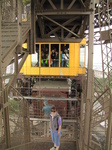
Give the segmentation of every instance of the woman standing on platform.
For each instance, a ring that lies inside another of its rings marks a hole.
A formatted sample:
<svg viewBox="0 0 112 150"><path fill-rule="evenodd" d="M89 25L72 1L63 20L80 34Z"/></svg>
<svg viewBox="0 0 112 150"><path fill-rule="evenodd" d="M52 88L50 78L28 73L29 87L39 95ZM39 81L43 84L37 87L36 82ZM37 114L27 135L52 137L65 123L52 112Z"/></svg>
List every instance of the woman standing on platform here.
<svg viewBox="0 0 112 150"><path fill-rule="evenodd" d="M51 134L52 140L54 144L54 148L53 146L50 150L59 150L60 145L60 141L61 131L62 121L61 117L56 110L57 109L53 106L51 109L50 119L51 127Z"/></svg>

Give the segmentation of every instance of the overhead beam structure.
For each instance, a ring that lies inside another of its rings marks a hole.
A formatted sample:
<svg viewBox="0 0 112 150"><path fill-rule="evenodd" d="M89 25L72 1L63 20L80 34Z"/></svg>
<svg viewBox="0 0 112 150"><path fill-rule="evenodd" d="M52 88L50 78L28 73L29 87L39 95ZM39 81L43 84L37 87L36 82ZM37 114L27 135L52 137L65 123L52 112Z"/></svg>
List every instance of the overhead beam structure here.
<svg viewBox="0 0 112 150"><path fill-rule="evenodd" d="M45 0L41 2L37 1L34 3L36 4L35 9L35 13L37 20L36 26L37 30L36 37L36 41L41 41L39 42L45 41L47 42L52 41L67 42L65 41L72 42L80 42L84 37L84 32L85 28L81 28L82 23L84 22L85 27L87 28L88 20L89 16L93 10L89 8L89 6L90 0L87 3L81 0L80 1L74 0L65 2L64 0L58 1L49 0L47 1ZM53 39L52 37L53 34ZM86 18L88 19L85 19Z"/></svg>

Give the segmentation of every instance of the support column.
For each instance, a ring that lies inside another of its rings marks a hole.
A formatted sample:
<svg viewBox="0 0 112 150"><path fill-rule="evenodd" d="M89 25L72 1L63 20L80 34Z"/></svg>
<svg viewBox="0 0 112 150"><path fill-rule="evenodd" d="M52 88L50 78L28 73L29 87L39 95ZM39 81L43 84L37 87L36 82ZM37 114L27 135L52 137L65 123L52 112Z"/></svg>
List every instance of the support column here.
<svg viewBox="0 0 112 150"><path fill-rule="evenodd" d="M82 150L83 136L83 118L84 120L83 115L83 106L84 102L83 104L84 94L82 92L81 97L81 103L80 116L80 127L79 140L79 150Z"/></svg>
<svg viewBox="0 0 112 150"><path fill-rule="evenodd" d="M48 136L47 135L47 134L46 127L47 129L46 121L44 121L44 137Z"/></svg>
<svg viewBox="0 0 112 150"><path fill-rule="evenodd" d="M47 121L47 139L49 136L49 121Z"/></svg>
<svg viewBox="0 0 112 150"><path fill-rule="evenodd" d="M18 8L17 6L18 10L18 15L17 19L19 20L17 20L18 26L18 49L21 54L22 48L22 0L18 0L17 2Z"/></svg>
<svg viewBox="0 0 112 150"><path fill-rule="evenodd" d="M3 88L2 87L2 62L0 61L0 130L3 130L2 129L2 106L3 102L2 93ZM0 60L3 60L2 59L2 45L1 40L2 42L1 35L1 16L2 18L1 13L1 0L0 1ZM1 131L1 132L2 132L3 131ZM2 135L1 134L1 136L2 136Z"/></svg>
<svg viewBox="0 0 112 150"><path fill-rule="evenodd" d="M10 19L13 23L14 22L16 21L16 0L12 0L11 3L11 7L12 15Z"/></svg>
<svg viewBox="0 0 112 150"><path fill-rule="evenodd" d="M106 139L106 150L112 150L112 89L110 88L109 95L110 97L109 96L110 100L109 112L108 117L108 125ZM112 65L111 66L112 62L112 36L110 32L109 35L109 39L110 43L109 48L110 52L107 50L107 58L108 72L108 78L107 76L108 83L107 83L109 87L111 86L111 83L108 81L111 79L111 75ZM107 10L109 10L109 5L111 6L111 10L112 8L112 0L111 1L110 3L110 0L107 0ZM108 28L110 31L110 21L111 19L109 17L109 11L108 12L108 21L109 19L108 24ZM110 61L108 57L109 56L109 52L110 53L111 61ZM107 47L105 48L107 49ZM110 65L110 69L109 67Z"/></svg>
<svg viewBox="0 0 112 150"><path fill-rule="evenodd" d="M30 122L29 118L28 114L29 116L28 109L29 109L28 106L28 102L25 100L23 100L23 117L24 131L24 143L29 143L30 141L30 124L29 126ZM27 144L24 148L25 150L29 150L29 148Z"/></svg>
<svg viewBox="0 0 112 150"><path fill-rule="evenodd" d="M91 106L93 99L92 93L93 89L92 91L93 87L93 82L92 84L93 80L93 49L94 43L93 45L94 40L93 42L94 38L94 10L95 4L94 0L91 0L90 7L90 9L94 9L93 10L90 15L89 18L89 40L88 55L88 67L87 82L87 91L86 104L85 115L84 130L84 141L83 146L84 150L89 150L90 148L89 149L90 141L90 126L91 128L90 121L91 121L90 118L91 117L90 114L92 110L91 111Z"/></svg>
<svg viewBox="0 0 112 150"><path fill-rule="evenodd" d="M1 2L2 4L1 0L0 1L0 60L3 60L2 59L2 42L1 29L1 19L2 17L1 14L2 16L1 11ZM2 62L0 61L0 104L1 102L1 98L2 84Z"/></svg>
<svg viewBox="0 0 112 150"><path fill-rule="evenodd" d="M110 102L109 111L108 124L107 134L106 141L106 150L112 150L112 143L111 145L112 141L112 91L110 88Z"/></svg>
<svg viewBox="0 0 112 150"><path fill-rule="evenodd" d="M33 0L31 0L31 54L34 54L35 52L35 33L36 35L35 28L35 1Z"/></svg>
<svg viewBox="0 0 112 150"><path fill-rule="evenodd" d="M18 69L18 48L16 48L15 57L15 66L14 67L15 73L17 76L19 72Z"/></svg>
<svg viewBox="0 0 112 150"><path fill-rule="evenodd" d="M4 130L5 134L6 146L6 148L10 148L11 146L10 134L10 130L9 117L9 109L8 96L7 88L6 87L3 93L3 100L4 114L3 112L4 116L4 128L5 132Z"/></svg>

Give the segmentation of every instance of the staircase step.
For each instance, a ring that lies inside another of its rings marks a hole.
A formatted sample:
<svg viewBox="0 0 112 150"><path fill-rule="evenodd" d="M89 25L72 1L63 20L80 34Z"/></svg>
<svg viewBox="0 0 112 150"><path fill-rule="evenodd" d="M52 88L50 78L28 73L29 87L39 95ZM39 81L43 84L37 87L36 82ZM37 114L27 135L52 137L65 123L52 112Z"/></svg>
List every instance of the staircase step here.
<svg viewBox="0 0 112 150"><path fill-rule="evenodd" d="M3 61L7 60L7 63L3 65L7 65L3 67L5 68L8 64L10 61L11 63L12 58L15 57L14 52L14 51L16 48L18 44L18 26L17 22L15 23L10 23L6 22L8 23L2 23L1 31L2 35L2 37L1 35L2 39L1 42L2 40L1 46L2 44L2 53ZM22 25L22 40L23 44L24 42L27 38L28 34L27 33L29 32L30 28L30 24L29 22L25 23L27 22L23 22ZM9 58L9 54L10 52L10 56Z"/></svg>

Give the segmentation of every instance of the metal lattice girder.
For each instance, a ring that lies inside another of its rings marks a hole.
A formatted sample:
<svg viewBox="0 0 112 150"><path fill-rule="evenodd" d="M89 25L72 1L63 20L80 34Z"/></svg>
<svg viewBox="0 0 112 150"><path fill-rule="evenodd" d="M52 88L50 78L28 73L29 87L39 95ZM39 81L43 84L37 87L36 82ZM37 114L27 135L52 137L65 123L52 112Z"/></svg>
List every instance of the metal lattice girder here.
<svg viewBox="0 0 112 150"><path fill-rule="evenodd" d="M112 29L108 29L110 30L102 31L101 32L101 40L108 40L108 42L111 38L112 40Z"/></svg>
<svg viewBox="0 0 112 150"><path fill-rule="evenodd" d="M88 17L89 15L92 11L92 9L89 9L90 1L84 1L80 0L80 1L75 0L65 1L61 0L59 1L53 0L55 1L49 0L45 0L40 2L39 1L35 1L35 15L37 16L36 27L37 33L37 37L36 37L38 41L66 41L73 42L77 41L80 42L84 36L84 31L88 24ZM53 35L55 35L54 39L49 37ZM71 22L68 21L71 19L73 19ZM82 28L82 24L84 25ZM76 18L74 19L72 18Z"/></svg>
<svg viewBox="0 0 112 150"><path fill-rule="evenodd" d="M9 125L10 133L10 139L11 147L17 146L22 144L20 143L26 143L30 142L30 128L29 111L27 99L26 101L24 98L14 87L10 86L10 91L14 93L21 98L16 99L16 100L12 98L9 99L9 119L10 127ZM24 149L28 149L27 144L24 148Z"/></svg>
<svg viewBox="0 0 112 150"><path fill-rule="evenodd" d="M96 136L102 135L103 139L103 143L104 143L101 148L106 147L107 150L110 150L111 148L111 142L112 132L111 125L112 127L112 122L111 117L112 119L111 112L111 105L112 107L111 100L111 93L110 89L112 82L111 84L112 76L112 60L111 41L112 43L111 27L112 21L110 16L111 14L111 10L108 1L101 0L97 5L97 11L98 13L96 14L97 18L97 24L99 28L97 31L98 39L96 36L96 43L98 43L101 45L102 63L102 80L95 77L94 96L95 100L93 104L93 122L92 129L94 134L95 132ZM100 130L102 127L102 134L101 134ZM99 128L99 132L98 130Z"/></svg>
<svg viewBox="0 0 112 150"><path fill-rule="evenodd" d="M112 21L111 16L112 12L111 5L110 5L108 0L99 0L95 6L95 10L94 23L94 45L100 45L100 40L102 40L100 36L100 32L101 34L103 33L99 31L101 30L100 29L102 30L100 31L104 31L104 28L107 28L110 23L110 26L112 26ZM86 35L87 41L88 44L89 39L87 30L85 34ZM106 40L107 43L109 43L109 40ZM106 37L108 37L107 33L106 32ZM108 30L110 30L110 29L106 29L108 33ZM112 35L111 36L112 38Z"/></svg>

